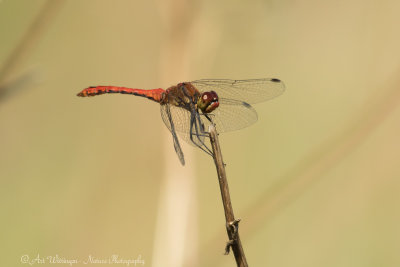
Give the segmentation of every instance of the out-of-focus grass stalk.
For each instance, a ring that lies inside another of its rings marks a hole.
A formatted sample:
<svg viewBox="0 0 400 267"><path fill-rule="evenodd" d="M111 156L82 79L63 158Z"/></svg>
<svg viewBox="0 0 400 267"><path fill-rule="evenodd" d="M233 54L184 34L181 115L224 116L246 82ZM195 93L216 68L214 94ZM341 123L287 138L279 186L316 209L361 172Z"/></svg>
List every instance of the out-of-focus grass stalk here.
<svg viewBox="0 0 400 267"><path fill-rule="evenodd" d="M40 39L46 31L49 26L51 21L55 18L60 8L65 2L65 0L59 0L55 1L49 0L44 3L42 8L18 44L10 54L1 67L0 74L0 96L7 93L1 92L4 90L8 90L7 95L9 94L12 89L10 86L5 86L13 83L9 80L17 81L21 78L16 78L18 70L37 44ZM24 78L29 77L24 74ZM21 84L17 82L17 84ZM22 80L26 81L25 79Z"/></svg>
<svg viewBox="0 0 400 267"><path fill-rule="evenodd" d="M152 266L174 267L185 266L197 266L197 203L195 178L193 169L194 163L188 150L184 150L186 164L183 168L175 154L170 133L165 136L164 154L165 174L160 194L152 260ZM159 1L164 35L160 47L160 86L168 86L188 79L190 68L190 37L193 30L193 22L196 16L195 11L196 2L184 0Z"/></svg>
<svg viewBox="0 0 400 267"><path fill-rule="evenodd" d="M7 97L17 93L22 90L28 86L34 84L36 80L37 82L36 72L32 70L27 70L29 71L26 71L15 79L12 80L8 79L7 82L0 84L0 101L4 100Z"/></svg>

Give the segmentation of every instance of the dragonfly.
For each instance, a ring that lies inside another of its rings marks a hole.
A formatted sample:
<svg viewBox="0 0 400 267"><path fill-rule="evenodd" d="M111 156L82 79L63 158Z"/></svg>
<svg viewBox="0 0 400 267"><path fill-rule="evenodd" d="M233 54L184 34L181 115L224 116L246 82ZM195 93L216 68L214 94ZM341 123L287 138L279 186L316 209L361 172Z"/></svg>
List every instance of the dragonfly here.
<svg viewBox="0 0 400 267"><path fill-rule="evenodd" d="M201 149L209 155L213 156L212 152L205 142L208 135L207 126L214 125L218 133L227 132L242 129L256 122L258 118L257 113L251 105L257 103L272 99L282 94L285 90L284 82L276 78L263 78L261 79L233 80L229 79L204 79L179 83L166 89L159 88L155 89L141 89L113 86L91 86L81 91L77 96L84 97L88 97L105 94L111 94L115 93L135 95L147 98L160 104L160 109L162 120L172 135L173 142L175 151L182 165L185 165L185 158L178 137L190 144Z"/></svg>

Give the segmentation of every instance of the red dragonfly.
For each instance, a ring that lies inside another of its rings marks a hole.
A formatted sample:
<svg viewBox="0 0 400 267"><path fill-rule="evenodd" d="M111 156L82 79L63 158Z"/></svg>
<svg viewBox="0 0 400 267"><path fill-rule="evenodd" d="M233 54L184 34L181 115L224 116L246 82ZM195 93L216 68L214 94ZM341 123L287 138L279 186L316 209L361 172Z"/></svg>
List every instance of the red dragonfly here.
<svg viewBox="0 0 400 267"><path fill-rule="evenodd" d="M257 113L250 104L256 103L268 100L280 95L284 92L285 86L281 80L274 78L265 78L263 79L235 80L225 79L206 79L180 83L165 90L161 88L148 90L111 86L96 86L87 88L76 95L83 97L114 93L129 94L145 97L156 102L160 103L162 119L172 135L175 150L183 166L185 164L184 155L181 148L177 134L184 140L193 145L212 155L211 151L205 143L205 139L208 135L207 129L210 124L214 124L218 133L236 130L249 126L257 121Z"/></svg>

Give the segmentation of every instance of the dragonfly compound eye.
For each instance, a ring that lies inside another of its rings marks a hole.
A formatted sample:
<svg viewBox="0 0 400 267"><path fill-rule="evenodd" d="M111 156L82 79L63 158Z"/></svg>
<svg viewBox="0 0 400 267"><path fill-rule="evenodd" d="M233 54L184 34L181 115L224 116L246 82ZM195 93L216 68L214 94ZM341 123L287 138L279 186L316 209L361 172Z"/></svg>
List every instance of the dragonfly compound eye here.
<svg viewBox="0 0 400 267"><path fill-rule="evenodd" d="M198 101L198 107L205 113L209 113L216 109L219 105L218 96L215 91L209 91L207 92L203 92L200 97Z"/></svg>

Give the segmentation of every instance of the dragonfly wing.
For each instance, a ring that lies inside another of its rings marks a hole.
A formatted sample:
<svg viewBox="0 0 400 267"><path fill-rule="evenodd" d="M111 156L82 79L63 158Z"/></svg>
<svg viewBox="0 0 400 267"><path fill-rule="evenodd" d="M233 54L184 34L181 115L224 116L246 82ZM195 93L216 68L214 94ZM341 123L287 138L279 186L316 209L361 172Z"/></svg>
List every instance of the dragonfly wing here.
<svg viewBox="0 0 400 267"><path fill-rule="evenodd" d="M191 145L198 147L199 146L203 146L206 134L204 131L204 124L201 117L196 116L197 111L190 112L183 108L167 104L163 104L165 105L161 105L161 115L164 122L167 127L172 134L172 131L177 132L180 137L184 140ZM171 127L174 126L174 129Z"/></svg>
<svg viewBox="0 0 400 267"><path fill-rule="evenodd" d="M182 108L174 106L175 105L166 104L162 104L164 105L160 105L160 110L163 121L168 129L172 132L171 121L175 122L174 123L174 130L179 133L183 132L187 132L189 131L190 121L190 112Z"/></svg>
<svg viewBox="0 0 400 267"><path fill-rule="evenodd" d="M207 114L211 119L216 126L216 129L219 133L232 131L241 129L249 126L256 122L258 119L257 113L253 107L249 104L245 102L238 100L219 98L220 106L215 110L211 113ZM205 126L207 130L209 124L208 119Z"/></svg>
<svg viewBox="0 0 400 267"><path fill-rule="evenodd" d="M168 105L161 105L161 110L162 118L165 124L170 131L172 135L173 138L174 148L182 165L185 165L184 155L181 148L178 137L177 137L175 129L175 125L173 120L172 115L170 108L170 105L166 104Z"/></svg>
<svg viewBox="0 0 400 267"><path fill-rule="evenodd" d="M210 91L214 91L218 94L219 98L231 99L244 101L247 103L257 103L269 100L280 95L284 92L285 88L284 83L278 79L272 78L264 78L262 79L236 80L224 79L212 79L214 80L206 79L198 80L190 82L193 85L201 92Z"/></svg>
<svg viewBox="0 0 400 267"><path fill-rule="evenodd" d="M179 143L179 141L176 135L177 134L172 134L173 138L174 146L174 150L175 148L176 154L177 154L180 161L183 166L185 165L185 161L183 152Z"/></svg>

